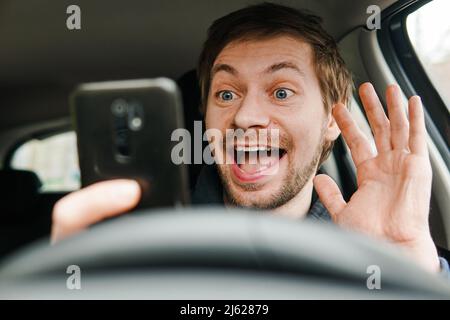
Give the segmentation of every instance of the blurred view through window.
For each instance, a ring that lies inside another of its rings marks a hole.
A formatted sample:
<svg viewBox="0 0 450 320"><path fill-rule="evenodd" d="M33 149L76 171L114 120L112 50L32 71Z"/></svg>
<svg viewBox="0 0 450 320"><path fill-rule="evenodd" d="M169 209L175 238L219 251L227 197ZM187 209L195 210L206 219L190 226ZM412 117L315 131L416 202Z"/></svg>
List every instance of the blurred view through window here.
<svg viewBox="0 0 450 320"><path fill-rule="evenodd" d="M450 105L450 20L448 16L450 13L450 0L435 0L428 3L407 17L407 31L417 55L434 86L442 97L448 109Z"/></svg>
<svg viewBox="0 0 450 320"><path fill-rule="evenodd" d="M43 184L41 192L62 191L71 191L80 188L80 177L76 141L76 136L74 132L67 132L54 135L50 137L40 140L35 139L27 142L19 147L12 158L11 168L34 171L39 177Z"/></svg>

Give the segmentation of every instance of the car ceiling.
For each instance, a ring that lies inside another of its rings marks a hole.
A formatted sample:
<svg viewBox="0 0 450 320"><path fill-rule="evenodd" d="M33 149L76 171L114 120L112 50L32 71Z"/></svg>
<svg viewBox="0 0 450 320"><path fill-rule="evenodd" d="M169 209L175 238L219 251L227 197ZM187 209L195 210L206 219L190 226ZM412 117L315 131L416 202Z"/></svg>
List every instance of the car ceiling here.
<svg viewBox="0 0 450 320"><path fill-rule="evenodd" d="M176 79L185 72L194 68L208 27L215 19L235 10L261 1L230 0L224 1L198 0L129 0L125 1L93 0L11 0L0 2L0 92L2 99L0 110L0 131L6 130L16 126L68 116L67 95L77 83L88 81L165 76ZM383 10L396 0L286 0L273 2L310 10L323 17L325 28L338 40L354 28L365 24L367 18L366 9L369 5L378 4ZM66 7L75 3L81 7L81 30L69 31L66 27Z"/></svg>

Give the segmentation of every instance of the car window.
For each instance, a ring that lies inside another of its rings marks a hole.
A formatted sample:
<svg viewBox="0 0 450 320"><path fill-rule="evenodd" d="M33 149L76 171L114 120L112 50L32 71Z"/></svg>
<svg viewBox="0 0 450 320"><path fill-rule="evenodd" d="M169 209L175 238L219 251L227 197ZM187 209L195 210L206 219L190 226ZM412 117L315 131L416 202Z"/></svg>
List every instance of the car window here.
<svg viewBox="0 0 450 320"><path fill-rule="evenodd" d="M34 171L38 175L42 182L41 192L47 192L70 191L80 188L80 178L76 142L76 136L74 132L66 132L53 135L44 139L36 139L30 140L21 145L15 152L12 158L10 166L14 169L18 169Z"/></svg>
<svg viewBox="0 0 450 320"><path fill-rule="evenodd" d="M435 0L428 3L409 15L407 18L407 31L414 49L426 72L434 86L441 96L449 110L450 102L450 19L447 18L450 11L450 1L446 0Z"/></svg>

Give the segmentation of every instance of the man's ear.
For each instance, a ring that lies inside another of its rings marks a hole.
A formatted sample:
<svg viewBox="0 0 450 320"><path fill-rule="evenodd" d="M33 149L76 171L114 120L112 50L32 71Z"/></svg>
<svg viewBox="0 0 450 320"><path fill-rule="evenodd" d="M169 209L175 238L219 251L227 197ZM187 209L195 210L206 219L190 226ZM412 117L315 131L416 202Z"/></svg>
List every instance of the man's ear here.
<svg viewBox="0 0 450 320"><path fill-rule="evenodd" d="M330 142L336 140L341 132L332 114L331 110L327 115L327 120L324 137L325 135L325 140ZM331 107L334 108L334 105Z"/></svg>

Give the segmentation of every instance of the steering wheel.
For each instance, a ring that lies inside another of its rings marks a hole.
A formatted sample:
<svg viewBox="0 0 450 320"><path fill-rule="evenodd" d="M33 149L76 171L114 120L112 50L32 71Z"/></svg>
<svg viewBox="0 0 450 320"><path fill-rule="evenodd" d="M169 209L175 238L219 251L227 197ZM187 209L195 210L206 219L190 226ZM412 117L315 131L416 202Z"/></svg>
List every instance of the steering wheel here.
<svg viewBox="0 0 450 320"><path fill-rule="evenodd" d="M300 221L256 211L207 207L193 207L182 209L165 209L141 211L99 224L76 236L63 241L51 247L47 238L16 253L5 260L0 268L0 298L5 299L189 299L303 299L356 298L360 299L421 298L450 298L450 286L447 280L423 271L394 247L383 243L375 242L361 235L342 230L330 223L323 224L306 220ZM70 266L77 266L80 290L68 290L68 284L74 275Z"/></svg>

